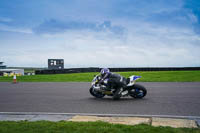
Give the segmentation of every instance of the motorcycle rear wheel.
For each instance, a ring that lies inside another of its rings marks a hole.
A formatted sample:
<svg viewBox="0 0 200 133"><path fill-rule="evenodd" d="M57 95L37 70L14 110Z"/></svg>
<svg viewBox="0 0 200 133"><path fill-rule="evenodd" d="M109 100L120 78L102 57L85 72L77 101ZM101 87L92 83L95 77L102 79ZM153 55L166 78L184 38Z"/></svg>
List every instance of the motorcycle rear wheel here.
<svg viewBox="0 0 200 133"><path fill-rule="evenodd" d="M95 97L98 98L102 98L106 95L104 94L103 94L100 92L94 90L92 86L89 90L90 94Z"/></svg>
<svg viewBox="0 0 200 133"><path fill-rule="evenodd" d="M129 91L129 95L134 98L138 98L139 99L145 97L147 93L147 91L145 87L141 85L137 84L133 85L133 86Z"/></svg>

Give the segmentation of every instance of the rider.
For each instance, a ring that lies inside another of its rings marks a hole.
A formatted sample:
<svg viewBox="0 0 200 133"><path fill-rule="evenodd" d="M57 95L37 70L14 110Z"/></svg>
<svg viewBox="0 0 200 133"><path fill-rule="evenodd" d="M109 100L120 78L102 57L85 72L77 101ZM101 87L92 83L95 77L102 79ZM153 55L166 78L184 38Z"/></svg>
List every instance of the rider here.
<svg viewBox="0 0 200 133"><path fill-rule="evenodd" d="M126 78L125 78L118 74L113 73L112 74L108 68L102 68L100 74L101 72L101 78L100 83L104 84L103 83L106 78L107 80L107 87L111 89L115 89L114 96L113 94L113 99L119 99L121 96L122 90L123 92L123 87L127 86L126 85Z"/></svg>

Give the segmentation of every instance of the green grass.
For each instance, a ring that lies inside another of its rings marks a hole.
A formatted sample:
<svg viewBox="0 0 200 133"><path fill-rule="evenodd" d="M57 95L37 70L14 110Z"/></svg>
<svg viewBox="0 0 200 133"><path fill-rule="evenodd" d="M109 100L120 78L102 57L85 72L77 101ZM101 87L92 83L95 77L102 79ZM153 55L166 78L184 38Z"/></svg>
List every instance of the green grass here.
<svg viewBox="0 0 200 133"><path fill-rule="evenodd" d="M200 82L200 71L154 71L146 72L142 71L144 72L119 72L119 74L124 75L122 76L128 77L132 75L139 75L143 77L137 81L144 82ZM97 73L76 73L72 74L61 74L43 75L39 75L25 76L17 77L17 80L20 82L91 82L92 78L93 80L94 75L99 74ZM0 82L12 82L12 77L0 77Z"/></svg>
<svg viewBox="0 0 200 133"><path fill-rule="evenodd" d="M142 125L131 126L125 125L115 124L111 124L103 122L69 122L63 121L57 122L41 121L33 122L23 121L17 122L9 121L11 122L6 121L4 122L0 122L0 133L200 133L200 129L179 128L163 127L154 127L147 125L142 124Z"/></svg>

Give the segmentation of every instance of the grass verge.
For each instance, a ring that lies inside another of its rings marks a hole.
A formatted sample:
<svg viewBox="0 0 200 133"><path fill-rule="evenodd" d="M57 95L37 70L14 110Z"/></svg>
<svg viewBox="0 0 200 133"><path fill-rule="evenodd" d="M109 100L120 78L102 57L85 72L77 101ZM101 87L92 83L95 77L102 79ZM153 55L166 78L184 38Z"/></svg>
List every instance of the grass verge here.
<svg viewBox="0 0 200 133"><path fill-rule="evenodd" d="M144 82L200 82L200 71L154 71L146 72L142 71L144 72L119 72L119 74L124 75L122 76L128 77L132 75L139 75L143 77L137 81ZM17 80L20 82L91 82L92 78L93 80L94 75L98 74L99 73L95 73L91 72L92 73L82 73L64 74L59 74L43 75L39 75L25 76L17 77ZM12 77L0 77L0 82L12 82Z"/></svg>
<svg viewBox="0 0 200 133"><path fill-rule="evenodd" d="M155 127L147 125L142 124L133 126L124 125L116 124L111 124L103 122L70 122L62 121L58 122L42 121L33 122L23 121L18 122L8 121L3 121L5 122L0 122L0 133L170 133L200 133L200 129L179 128L163 127Z"/></svg>

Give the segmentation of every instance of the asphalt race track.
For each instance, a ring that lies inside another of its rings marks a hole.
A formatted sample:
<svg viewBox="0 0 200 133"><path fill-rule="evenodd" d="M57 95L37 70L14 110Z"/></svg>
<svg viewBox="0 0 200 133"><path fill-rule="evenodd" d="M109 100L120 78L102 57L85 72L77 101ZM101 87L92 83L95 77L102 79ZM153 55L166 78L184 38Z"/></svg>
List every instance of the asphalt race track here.
<svg viewBox="0 0 200 133"><path fill-rule="evenodd" d="M178 83L176 82L172 83L166 82L158 83L160 82L139 82L143 85L147 88L148 92L147 96L143 99L135 99L130 97L122 98L118 101L114 101L111 97L107 97L100 99L95 98L89 94L90 83L20 83L14 84L10 83L0 82L0 112L39 112L72 113L81 113L104 114L125 114L148 115L162 115L195 116L200 116L200 82L182 82Z"/></svg>

